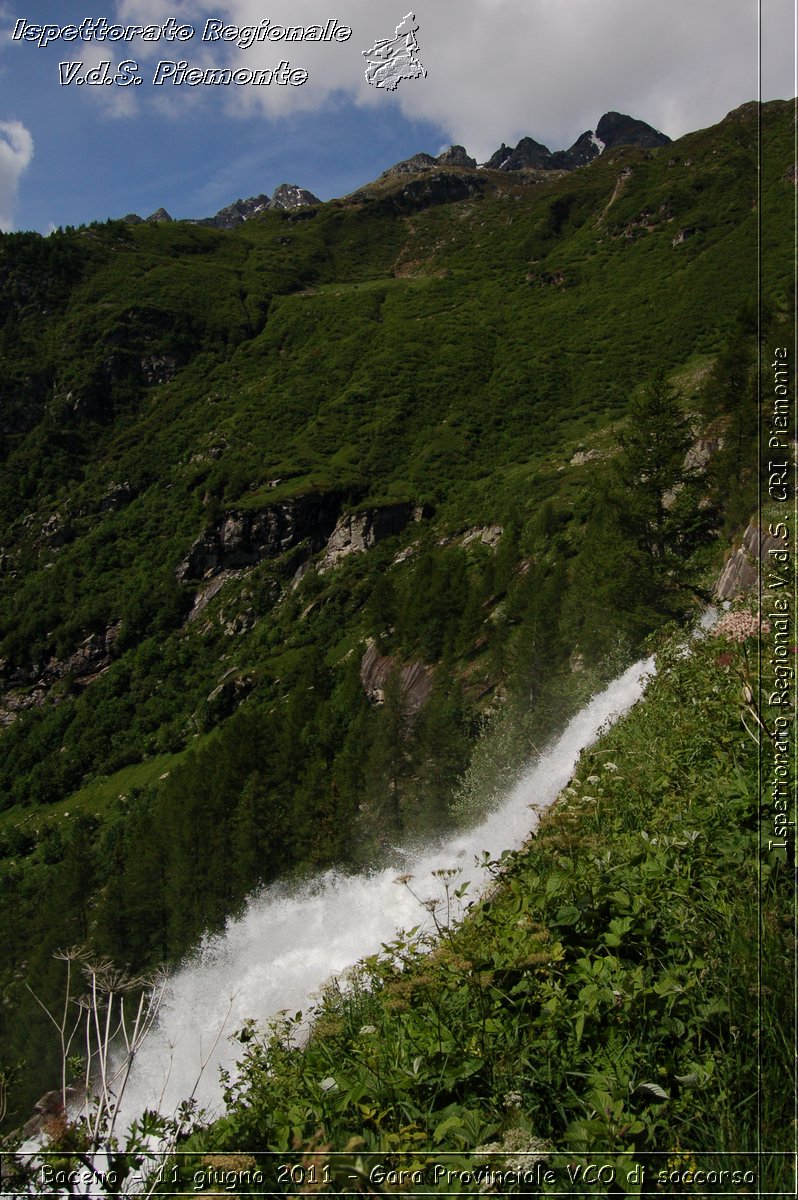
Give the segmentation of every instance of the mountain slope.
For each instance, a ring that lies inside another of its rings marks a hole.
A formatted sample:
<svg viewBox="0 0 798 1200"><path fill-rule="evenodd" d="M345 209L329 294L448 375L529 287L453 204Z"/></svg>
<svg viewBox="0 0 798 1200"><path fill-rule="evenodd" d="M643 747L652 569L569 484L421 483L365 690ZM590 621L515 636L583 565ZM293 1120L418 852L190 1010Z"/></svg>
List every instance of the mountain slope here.
<svg viewBox="0 0 798 1200"><path fill-rule="evenodd" d="M56 985L51 950L81 940L136 968L183 953L206 927L218 927L250 890L286 871L372 859L392 837L450 820L450 800L481 721L504 698L521 695L539 720L553 722L575 703L608 653L627 657L643 634L690 607L726 512L750 509L754 486L753 342L745 307L755 293L758 217L773 329L786 317L789 292L790 105L763 107L762 210L757 214L757 106L663 148L614 148L577 171L512 173L437 163L433 171L380 179L340 202L257 215L230 231L181 223L95 226L51 235L6 234L0 242L3 551L0 558L2 885L18 916L3 945L10 1005L2 1017L7 1060L26 1059L27 1096L45 1089L52 1069L45 1018L15 1022L14 1007L28 998L16 963L43 995ZM669 562L658 572L602 518L604 503L634 504L635 484L614 477L628 404L661 368L674 382L673 419L715 440L736 420L742 458L724 478L710 467L698 486L710 504L688 532L676 528Z"/></svg>
<svg viewBox="0 0 798 1200"><path fill-rule="evenodd" d="M215 1152L274 1150L323 1170L334 1191L354 1176L395 1187L404 1169L406 1189L450 1194L452 1180L493 1172L496 1191L587 1195L650 1194L685 1183L713 1196L733 1174L753 1192L792 1187L789 1147L791 1068L781 1049L791 1041L794 952L791 871L783 849L772 847L772 804L759 801L757 740L744 732L739 717L740 675L749 680L758 619L735 613L736 630L728 620L687 654L677 638L660 643L657 674L640 703L581 757L572 779L522 850L493 863L496 885L455 924L457 869L439 871L435 879L399 877L418 899L432 889L438 901L420 901L417 927L362 963L343 988L334 981L316 1006L310 1039L298 1044L289 1016L265 1030L244 1029L240 1073L228 1089L226 1115L197 1141L206 1157L183 1162L187 1178ZM434 913L435 928L419 933L425 911ZM763 696L774 683L767 672L760 681Z"/></svg>

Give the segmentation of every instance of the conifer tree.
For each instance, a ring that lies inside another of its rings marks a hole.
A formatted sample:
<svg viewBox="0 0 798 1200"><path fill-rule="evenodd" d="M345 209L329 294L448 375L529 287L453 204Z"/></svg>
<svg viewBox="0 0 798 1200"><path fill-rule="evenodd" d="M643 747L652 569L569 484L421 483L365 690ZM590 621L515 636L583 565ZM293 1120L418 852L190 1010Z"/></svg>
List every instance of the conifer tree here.
<svg viewBox="0 0 798 1200"><path fill-rule="evenodd" d="M386 682L384 689L384 701L377 717L366 766L366 786L379 820L384 827L399 831L405 826L402 806L407 760L407 709L399 675L395 669Z"/></svg>
<svg viewBox="0 0 798 1200"><path fill-rule="evenodd" d="M662 583L671 566L673 558L678 557L681 539L680 524L671 517L676 496L691 480L691 474L685 466L685 457L692 440L690 430L673 393L663 375L659 374L630 405L627 428L620 440L622 452L616 462L614 483L617 513L636 549L645 551Z"/></svg>
<svg viewBox="0 0 798 1200"><path fill-rule="evenodd" d="M589 518L576 568L584 583L578 603L582 615L581 646L594 656L604 653L616 616L633 641L638 641L664 619L681 616L688 606L687 565L691 553L709 535L712 519L710 510L701 507L700 473L685 462L692 439L689 423L662 372L654 377L629 407L627 427L620 439L620 452L591 489Z"/></svg>

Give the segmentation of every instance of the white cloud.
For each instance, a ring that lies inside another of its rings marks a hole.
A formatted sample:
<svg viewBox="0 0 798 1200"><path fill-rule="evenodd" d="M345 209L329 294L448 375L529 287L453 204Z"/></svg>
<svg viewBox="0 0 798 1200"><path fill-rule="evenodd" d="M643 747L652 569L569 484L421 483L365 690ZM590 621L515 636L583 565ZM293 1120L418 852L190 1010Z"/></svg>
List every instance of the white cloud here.
<svg viewBox="0 0 798 1200"><path fill-rule="evenodd" d="M322 24L333 16L354 28L353 38L344 44L260 43L241 51L232 43L199 41L206 18L217 17L236 26L257 26L264 17L263 0L120 0L118 20L163 22L172 16L197 28L197 37L177 49L161 43L140 48L141 57L186 57L195 65L237 65L255 68L274 67L282 57L310 71L308 82L301 87L163 88L176 112L190 100L223 104L229 113L260 111L272 118L329 107L339 97L432 122L482 160L503 141L513 142L527 133L555 148L564 148L610 108L633 114L675 136L712 123L757 94L757 0L550 0L375 0L270 0L267 14L273 25ZM389 37L412 5L419 23L420 56L428 77L403 84L389 95L365 84L363 51L378 37ZM792 95L793 0L764 0L763 98Z"/></svg>
<svg viewBox="0 0 798 1200"><path fill-rule="evenodd" d="M102 104L104 115L113 118L131 118L138 114L138 88L131 86L122 87L85 87L81 89L82 96ZM79 44L79 54L73 50L76 43L70 43L69 59L73 60L79 58L85 73L100 68L105 62L110 62L114 71L119 62L135 58L139 50L133 50L130 44L122 43L123 49L121 53L117 49L118 44L110 46L106 43L85 42Z"/></svg>
<svg viewBox="0 0 798 1200"><path fill-rule="evenodd" d="M302 86L175 87L168 82L154 91L160 109L178 113L186 103L205 101L224 106L231 113L265 112L268 116L277 117L317 111L334 101L337 94L353 99L363 91L371 92L364 78L365 61L360 52L372 42L359 40L379 33L384 24L389 34L405 13L409 0L397 0L398 15L381 0L305 0L300 7L292 0L272 0L267 14L272 26L323 25L333 17L355 31L348 42L260 42L244 50L227 41L202 41L202 35L207 19L216 18L236 27L258 26L264 18L263 0L173 0L120 0L118 20L128 23L152 22L160 24L171 18L194 27L197 35L188 43L136 43L136 53L151 66L156 59L187 59L191 66L240 66L255 70L276 67L283 58L294 68L304 68L310 76ZM391 14L387 22L374 13L379 6Z"/></svg>
<svg viewBox="0 0 798 1200"><path fill-rule="evenodd" d="M7 232L13 228L13 213L16 200L18 182L22 174L31 162L33 155L33 139L27 128L19 120L0 122L0 229Z"/></svg>

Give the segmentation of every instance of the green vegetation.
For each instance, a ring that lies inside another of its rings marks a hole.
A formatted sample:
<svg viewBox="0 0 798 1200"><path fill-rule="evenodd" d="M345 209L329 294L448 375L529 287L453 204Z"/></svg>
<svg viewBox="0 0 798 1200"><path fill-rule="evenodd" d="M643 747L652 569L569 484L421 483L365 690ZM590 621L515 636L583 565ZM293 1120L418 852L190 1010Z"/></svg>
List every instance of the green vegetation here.
<svg viewBox="0 0 798 1200"><path fill-rule="evenodd" d="M483 193L452 203L382 183L350 200L259 218L230 233L186 225L107 226L0 237L0 524L0 895L15 917L2 932L0 1072L19 1066L7 1123L20 1123L60 1070L47 1019L31 1002L28 985L49 1005L61 994L54 950L80 941L138 972L179 957L277 875L374 862L402 834L425 834L457 819L474 744L499 711L516 714L515 754L552 730L596 682L628 660L648 633L695 610L732 535L756 505L756 327L745 307L756 287L757 111L749 108L657 152L623 148L564 178L542 182L482 171ZM792 108L776 102L763 108L762 271L770 286L761 334L772 339L790 317L786 170L792 162ZM323 549L336 520L385 521L369 550L324 563ZM699 435L724 445L699 471L685 465L684 451ZM328 505L329 527L301 526L302 503ZM365 680L366 650L381 659L384 675ZM257 525L277 533L257 544L240 533ZM424 684L414 693L399 684L403 668ZM646 458L653 436L660 447L655 473Z"/></svg>
<svg viewBox="0 0 798 1200"><path fill-rule="evenodd" d="M771 733L754 734L760 716L768 730L779 728L754 697L772 692L772 668L756 669L759 615L741 608L685 651L683 633L658 635L657 674L641 703L582 755L573 777L524 848L491 864L496 881L484 900L469 906L456 869L434 872L439 903L420 900L430 882L403 875L395 883L419 897L419 923L325 990L314 1008L310 1038L301 1037L302 1014L283 1014L265 1031L248 1022L238 1033L243 1051L235 1078L227 1080L225 1116L181 1141L181 1158L168 1161L154 1194L211 1191L222 1182L227 1194L260 1194L291 1195L302 1182L313 1192L357 1194L470 1191L476 1173L493 1172L487 1193L539 1195L717 1194L723 1171L738 1173L740 1194L789 1194L793 1183L789 1147L792 1126L791 981L794 965L792 865L773 832L777 806L760 794L760 769L774 749ZM75 1131L55 1142L62 1165L75 1164ZM114 1162L122 1177L134 1166L135 1155L118 1155Z"/></svg>
<svg viewBox="0 0 798 1200"><path fill-rule="evenodd" d="M419 1171L443 1160L452 1169L515 1168L539 1160L558 1169L556 1186L540 1187L541 1194L563 1190L564 1163L602 1160L624 1179L636 1161L647 1163L649 1188L661 1169L699 1165L704 1171L754 1167L758 1183L743 1192L788 1194L793 1174L788 1158L754 1152L788 1148L792 1115L791 1030L792 880L783 850L772 849L772 812L759 804L758 745L739 720L746 682L756 688L754 641L708 636L686 657L679 639L665 641L645 701L582 757L574 777L525 849L495 863L497 887L457 925L447 924L447 903L456 895L456 872L439 872L438 934L406 933L359 967L345 986L330 987L315 1011L313 1033L305 1048L298 1046L294 1019L280 1019L268 1033L244 1029L241 1074L228 1088L226 1118L195 1138L198 1159L185 1163L185 1174L209 1159L208 1152L350 1148L349 1158L329 1161L345 1177L350 1162L367 1175L376 1162ZM573 1194L608 1194L605 1182L570 1187ZM426 889L430 883L402 878L396 884ZM506 1156L481 1159L477 1146ZM618 1192L640 1192L639 1180Z"/></svg>

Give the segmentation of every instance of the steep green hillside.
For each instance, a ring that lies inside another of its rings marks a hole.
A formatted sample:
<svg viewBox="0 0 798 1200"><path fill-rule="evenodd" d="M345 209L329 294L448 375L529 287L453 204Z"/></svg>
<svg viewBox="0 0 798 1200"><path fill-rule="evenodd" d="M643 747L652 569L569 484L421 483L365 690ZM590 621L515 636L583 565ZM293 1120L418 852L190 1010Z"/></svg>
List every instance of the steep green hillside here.
<svg viewBox="0 0 798 1200"><path fill-rule="evenodd" d="M408 1192L475 1193L475 1171L494 1173L482 1191L525 1195L726 1194L736 1173L739 1195L792 1194L792 1062L793 878L784 850L773 844L774 800L759 788L760 751L739 716L747 682L759 694L755 660L759 618L743 612L734 628L727 618L686 656L683 641L671 638L660 647L657 676L640 705L584 754L572 779L524 849L495 863L496 887L458 926L446 923L457 871L434 880L398 879L422 895L439 890L438 935L405 934L362 965L346 987L331 985L317 1008L313 1034L304 1049L297 1045L295 1021L287 1016L266 1033L244 1030L241 1075L228 1089L226 1118L193 1140L198 1155L181 1163L182 1179L227 1167L232 1191L250 1195L241 1172L256 1162L268 1176L273 1162L245 1155L275 1149L337 1190ZM762 762L771 762L775 744L763 734ZM769 696L774 676L766 665L760 695ZM779 727L763 706L767 729ZM756 729L753 707L742 713Z"/></svg>
<svg viewBox="0 0 798 1200"><path fill-rule="evenodd" d="M758 106L746 105L718 125L655 151L623 147L564 177L443 169L425 178L384 182L317 208L267 214L230 232L186 225L94 226L50 235L10 234L0 239L0 433L2 437L0 588L0 888L16 919L2 931L2 1060L23 1082L11 1105L18 1117L51 1082L55 1063L46 1019L31 1003L26 983L46 998L58 990L54 948L81 941L136 969L180 954L270 878L335 862L371 862L391 838L451 821L451 797L487 713L517 699L539 736L661 622L689 613L729 530L755 503L755 294L760 223L766 334L783 329L790 291L791 107L777 102L763 107L761 201L758 206ZM710 453L726 429L736 433L702 469L684 468L685 452L700 433ZM647 471L644 447L663 437L662 470Z"/></svg>

